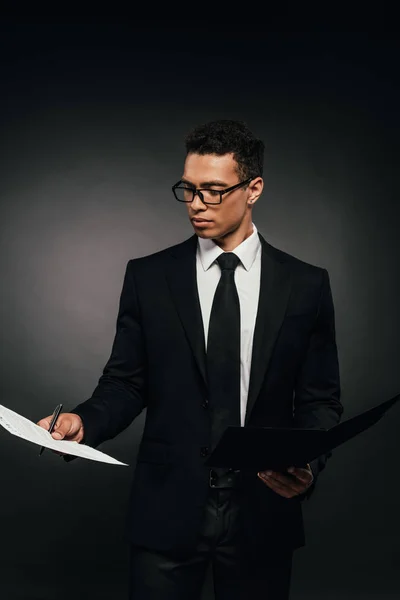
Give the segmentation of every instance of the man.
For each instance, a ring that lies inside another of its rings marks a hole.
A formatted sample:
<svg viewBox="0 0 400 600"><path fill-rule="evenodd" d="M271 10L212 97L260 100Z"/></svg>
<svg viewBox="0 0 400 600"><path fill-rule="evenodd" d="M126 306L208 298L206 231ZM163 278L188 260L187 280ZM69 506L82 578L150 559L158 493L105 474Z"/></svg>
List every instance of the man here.
<svg viewBox="0 0 400 600"><path fill-rule="evenodd" d="M204 463L228 425L327 428L338 423L342 413L333 306L328 273L272 247L256 229L251 212L263 189L263 145L241 121L220 120L197 127L186 138L186 156L182 178L172 187L176 200L185 203L195 234L183 242L149 256L128 260L120 301L115 337L110 357L92 397L58 419L53 437L82 442L94 447L122 432L146 406L147 412L130 498L126 537L130 544L130 598L137 600L195 600L200 594L208 560L212 560L216 600L261 597L276 600L288 599L293 551L305 544L301 502L310 496L329 455L321 456L305 468L292 469L287 473L208 468ZM49 428L49 416L37 424Z"/></svg>

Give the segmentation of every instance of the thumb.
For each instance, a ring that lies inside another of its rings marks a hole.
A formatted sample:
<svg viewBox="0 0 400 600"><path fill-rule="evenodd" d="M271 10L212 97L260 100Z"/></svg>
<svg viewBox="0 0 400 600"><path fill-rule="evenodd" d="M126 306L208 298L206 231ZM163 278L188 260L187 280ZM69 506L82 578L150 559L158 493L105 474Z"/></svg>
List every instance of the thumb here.
<svg viewBox="0 0 400 600"><path fill-rule="evenodd" d="M67 429L64 423L60 422L60 420L58 420L51 434L54 439L59 440L65 437L66 433L66 429Z"/></svg>
<svg viewBox="0 0 400 600"><path fill-rule="evenodd" d="M65 416L61 415L57 420L56 424L51 434L52 437L57 440L64 438L68 430L68 423L67 425L63 422ZM51 416L41 419L37 424L38 425L49 431L51 419Z"/></svg>

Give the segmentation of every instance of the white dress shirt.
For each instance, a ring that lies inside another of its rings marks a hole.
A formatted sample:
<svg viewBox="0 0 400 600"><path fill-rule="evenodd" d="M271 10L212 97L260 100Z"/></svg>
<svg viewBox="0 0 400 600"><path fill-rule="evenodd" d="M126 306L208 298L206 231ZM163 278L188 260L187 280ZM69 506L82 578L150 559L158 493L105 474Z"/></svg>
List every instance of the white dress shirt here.
<svg viewBox="0 0 400 600"><path fill-rule="evenodd" d="M239 298L240 308L241 333L240 352L240 366L241 378L240 403L241 424L243 427L246 411L250 373L253 342L255 323L258 306L261 269L261 244L256 227L253 222L253 233L232 251L238 256L241 261L235 269L235 282ZM211 239L204 239L199 237L198 242L196 258L197 284L204 328L205 345L207 349L207 342L209 322L213 299L221 274L221 270L216 260L224 251Z"/></svg>

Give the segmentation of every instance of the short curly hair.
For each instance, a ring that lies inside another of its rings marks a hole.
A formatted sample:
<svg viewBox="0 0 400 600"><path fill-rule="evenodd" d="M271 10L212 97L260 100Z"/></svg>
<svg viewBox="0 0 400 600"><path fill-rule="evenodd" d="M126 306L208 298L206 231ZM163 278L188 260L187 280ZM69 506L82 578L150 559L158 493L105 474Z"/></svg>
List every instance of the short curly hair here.
<svg viewBox="0 0 400 600"><path fill-rule="evenodd" d="M264 149L264 144L262 140L255 137L245 122L234 120L222 119L203 124L196 127L188 133L185 139L186 153L196 153L201 155L210 154L223 155L231 153L238 166L237 170L239 177L243 179L254 178L262 175L263 171Z"/></svg>

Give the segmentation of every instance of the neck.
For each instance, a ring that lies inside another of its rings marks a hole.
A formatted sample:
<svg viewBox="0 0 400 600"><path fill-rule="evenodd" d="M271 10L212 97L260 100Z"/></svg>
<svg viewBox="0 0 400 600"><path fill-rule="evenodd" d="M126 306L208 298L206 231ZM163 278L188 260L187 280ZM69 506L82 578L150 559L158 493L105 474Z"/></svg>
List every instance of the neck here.
<svg viewBox="0 0 400 600"><path fill-rule="evenodd" d="M226 252L232 251L238 246L253 233L253 226L251 221L247 223L242 223L238 228L230 232L219 238L212 239L220 248Z"/></svg>

